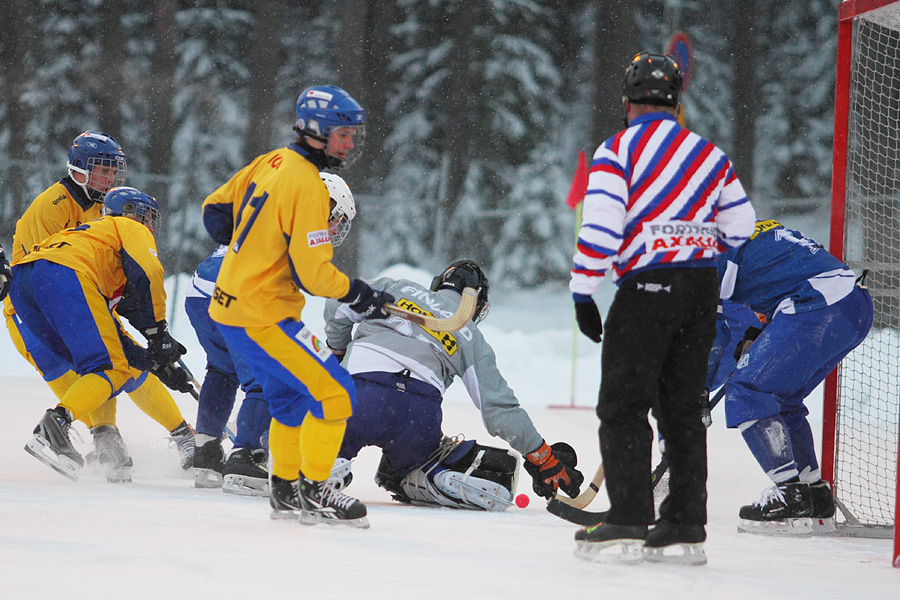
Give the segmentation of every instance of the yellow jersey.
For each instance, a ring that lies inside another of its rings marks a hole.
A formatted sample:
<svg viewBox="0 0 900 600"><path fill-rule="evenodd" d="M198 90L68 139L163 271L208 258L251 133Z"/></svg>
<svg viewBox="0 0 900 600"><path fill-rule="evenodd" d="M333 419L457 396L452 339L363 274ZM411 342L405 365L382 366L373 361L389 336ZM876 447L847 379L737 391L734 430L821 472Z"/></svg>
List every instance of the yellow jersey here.
<svg viewBox="0 0 900 600"><path fill-rule="evenodd" d="M338 298L347 295L350 285L349 278L332 264L333 249L328 231L329 194L316 165L305 157L305 152L295 144L261 155L204 200L203 223L215 241L229 246L218 276L209 312L214 321L230 326L253 327L275 324L287 318L300 321L305 299L298 289L316 296Z"/></svg>
<svg viewBox="0 0 900 600"><path fill-rule="evenodd" d="M166 298L163 267L158 258L154 236L147 227L127 217L119 216L104 216L99 219L54 234L44 240L29 253L12 262L15 266L43 259L68 267L88 278L108 300L117 297L126 286L131 290L128 319L139 331L153 326L166 319Z"/></svg>

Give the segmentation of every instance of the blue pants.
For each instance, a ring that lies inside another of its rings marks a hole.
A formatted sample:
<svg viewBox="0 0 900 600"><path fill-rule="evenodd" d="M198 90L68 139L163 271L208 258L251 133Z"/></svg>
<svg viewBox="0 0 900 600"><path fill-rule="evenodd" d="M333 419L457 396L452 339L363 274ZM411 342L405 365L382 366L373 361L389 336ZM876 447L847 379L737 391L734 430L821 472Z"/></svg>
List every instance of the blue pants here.
<svg viewBox="0 0 900 600"><path fill-rule="evenodd" d="M45 380L51 380L71 369L80 375L96 373L109 380L110 374L115 373L114 381L110 381L114 396L131 378L120 337L119 323L109 308L105 298L73 269L44 260L17 265L10 294L23 340L37 367L44 375Z"/></svg>
<svg viewBox="0 0 900 600"><path fill-rule="evenodd" d="M277 324L263 327L239 327L217 324L233 356L242 355L256 380L261 385L273 419L289 427L299 427L308 413L322 420L344 420L352 414L356 398L353 380L322 340L317 339L302 322L286 318Z"/></svg>
<svg viewBox="0 0 900 600"><path fill-rule="evenodd" d="M236 392L239 382L245 396L238 414L236 435L233 447L255 449L261 447L260 439L268 430L270 418L268 406L260 386L252 375L248 366L239 354L232 355L222 334L208 313L209 299L196 297L185 298L185 309L199 341L207 356L207 372L198 401L197 432L217 438L221 437L236 400Z"/></svg>
<svg viewBox="0 0 900 600"><path fill-rule="evenodd" d="M357 391L357 400L353 416L349 419L339 457L349 459L354 458L363 446L379 446L395 472L401 478L414 468L423 464L431 453L440 445L442 414L440 392L429 384L400 374L375 372L353 375Z"/></svg>
<svg viewBox="0 0 900 600"><path fill-rule="evenodd" d="M725 408L727 426L733 428L747 421L756 420L780 414L790 432L806 426L807 409L802 402L825 378L847 354L865 339L873 321L873 305L867 290L856 288L849 295L833 305L813 311L796 314L780 314L774 317L738 363L734 374L726 389Z"/></svg>

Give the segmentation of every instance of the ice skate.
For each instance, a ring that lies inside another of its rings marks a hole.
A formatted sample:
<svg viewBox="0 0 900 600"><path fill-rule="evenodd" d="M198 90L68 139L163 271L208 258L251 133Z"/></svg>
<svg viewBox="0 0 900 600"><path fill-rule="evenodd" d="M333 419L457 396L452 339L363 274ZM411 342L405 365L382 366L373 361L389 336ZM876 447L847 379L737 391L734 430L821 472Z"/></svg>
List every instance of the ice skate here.
<svg viewBox="0 0 900 600"><path fill-rule="evenodd" d="M133 461L130 455L118 428L112 425L101 425L91 429L94 446L94 451L85 459L93 458L104 473L108 482L113 483L132 482Z"/></svg>
<svg viewBox="0 0 900 600"><path fill-rule="evenodd" d="M737 531L766 535L810 536L813 532L812 518L813 508L809 485L801 482L784 482L766 489L759 500L754 504L741 507L739 512L740 522Z"/></svg>
<svg viewBox="0 0 900 600"><path fill-rule="evenodd" d="M812 504L812 514L811 516L813 533L817 535L825 535L834 533L837 530L834 522L835 505L829 484L825 480L821 480L813 484L809 484L809 488Z"/></svg>
<svg viewBox="0 0 900 600"><path fill-rule="evenodd" d="M594 562L629 564L639 564L643 559L642 550L645 544L644 539L647 534L647 526L625 525L618 525L606 523L599 523L595 525L584 527L575 533L576 545L575 556L581 559Z"/></svg>
<svg viewBox="0 0 900 600"><path fill-rule="evenodd" d="M677 524L666 521L660 521L646 536L643 552L644 560L651 562L692 565L698 566L708 564L704 549L704 543L706 539L705 527L701 525L685 525Z"/></svg>
<svg viewBox="0 0 900 600"><path fill-rule="evenodd" d="M59 473L72 480L77 481L85 461L72 444L69 435L72 419L68 411L62 407L57 407L53 409L48 409L34 430L34 437L25 444L25 450L30 454Z"/></svg>
<svg viewBox="0 0 900 600"><path fill-rule="evenodd" d="M207 436L207 441L194 449L193 460L194 488L219 488L223 486L224 451L220 440Z"/></svg>
<svg viewBox="0 0 900 600"><path fill-rule="evenodd" d="M231 494L247 496L269 496L269 474L265 464L265 453L262 449L252 450L248 448L240 448L232 451L224 465L222 472L224 483L221 491Z"/></svg>
<svg viewBox="0 0 900 600"><path fill-rule="evenodd" d="M283 479L275 475L271 475L270 486L270 504L272 511L269 517L274 520L289 519L297 519L302 511L299 495L299 479L291 481Z"/></svg>
<svg viewBox="0 0 900 600"><path fill-rule="evenodd" d="M339 491L335 480L329 479L325 481L313 481L300 474L298 494L302 509L300 517L300 523L306 525L313 525L321 522L333 524L345 524L359 528L368 528L367 509L363 503Z"/></svg>
<svg viewBox="0 0 900 600"><path fill-rule="evenodd" d="M180 425L171 431L169 436L170 446L174 446L178 450L181 468L187 470L192 468L195 448L195 434L193 429L185 420Z"/></svg>

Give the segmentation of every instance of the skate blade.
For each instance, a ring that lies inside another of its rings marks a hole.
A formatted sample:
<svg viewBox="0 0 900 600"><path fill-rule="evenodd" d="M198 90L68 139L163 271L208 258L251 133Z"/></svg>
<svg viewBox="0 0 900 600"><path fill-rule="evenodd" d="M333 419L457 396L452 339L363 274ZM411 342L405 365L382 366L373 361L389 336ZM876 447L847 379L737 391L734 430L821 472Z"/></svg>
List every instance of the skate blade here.
<svg viewBox="0 0 900 600"><path fill-rule="evenodd" d="M38 434L35 434L32 439L27 442L24 448L28 453L57 472L73 481L77 481L81 473L82 465L67 456L60 454L51 446L47 440Z"/></svg>
<svg viewBox="0 0 900 600"><path fill-rule="evenodd" d="M110 469L106 474L107 482L110 483L128 483L132 482L132 469L129 467L121 467L119 468Z"/></svg>
<svg viewBox="0 0 900 600"><path fill-rule="evenodd" d="M210 489L221 488L223 484L222 474L212 469L198 468L193 468L194 478L194 482L195 488Z"/></svg>
<svg viewBox="0 0 900 600"><path fill-rule="evenodd" d="M273 509L270 514L270 519L275 520L297 520L299 511L293 510L285 510Z"/></svg>
<svg viewBox="0 0 900 600"><path fill-rule="evenodd" d="M693 544L683 543L660 547L649 547L645 546L643 550L643 559L648 562L672 564L700 566L707 564L707 558L703 547L704 543L695 543Z"/></svg>
<svg viewBox="0 0 900 600"><path fill-rule="evenodd" d="M809 537L813 535L813 519L808 518L796 518L774 521L753 521L745 519L741 520L737 528L739 533L749 533L759 535L800 537Z"/></svg>
<svg viewBox="0 0 900 600"><path fill-rule="evenodd" d="M610 564L625 564L632 565L641 563L644 557L642 551L644 544L643 540L623 540L619 539L602 542L595 542L577 541L574 555L578 558L592 562Z"/></svg>
<svg viewBox="0 0 900 600"><path fill-rule="evenodd" d="M366 515L357 519L340 519L336 518L329 513L306 511L301 511L299 518L300 525L309 526L313 526L322 523L330 525L347 525L354 528L369 529L370 525Z"/></svg>
<svg viewBox="0 0 900 600"><path fill-rule="evenodd" d="M221 485L224 493L243 496L269 497L269 483L267 479L257 478L234 474L229 474L224 476L224 481Z"/></svg>
<svg viewBox="0 0 900 600"><path fill-rule="evenodd" d="M836 533L836 526L833 518L812 518L812 529L814 535L830 535Z"/></svg>

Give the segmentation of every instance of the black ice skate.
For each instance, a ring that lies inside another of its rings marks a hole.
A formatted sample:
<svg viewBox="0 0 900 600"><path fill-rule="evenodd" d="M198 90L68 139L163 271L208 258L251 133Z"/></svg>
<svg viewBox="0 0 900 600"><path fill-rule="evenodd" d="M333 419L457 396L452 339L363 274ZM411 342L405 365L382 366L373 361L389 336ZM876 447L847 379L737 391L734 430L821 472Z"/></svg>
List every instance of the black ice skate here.
<svg viewBox="0 0 900 600"><path fill-rule="evenodd" d="M836 529L834 521L835 508L835 504L829 484L825 480L821 480L813 484L809 484L810 493L812 504L812 526L814 534L827 534L834 533Z"/></svg>
<svg viewBox="0 0 900 600"><path fill-rule="evenodd" d="M72 417L66 409L60 406L53 409L48 409L34 430L34 436L25 446L25 450L30 454L59 473L77 482L85 460L77 451L72 444L69 435L72 421Z"/></svg>
<svg viewBox="0 0 900 600"><path fill-rule="evenodd" d="M345 524L360 528L368 528L367 509L363 503L339 491L336 479L329 479L325 481L314 481L305 477L300 473L298 494L302 509L300 517L300 523L306 525L312 525L322 522L333 524Z"/></svg>
<svg viewBox="0 0 900 600"><path fill-rule="evenodd" d="M171 431L169 436L170 446L173 446L178 450L181 468L185 470L191 469L193 465L193 459L195 448L195 434L193 429L185 420L180 425Z"/></svg>
<svg viewBox="0 0 900 600"><path fill-rule="evenodd" d="M620 525L605 523L598 524L581 528L575 535L576 545L575 556L582 559L597 562L632 564L640 563L643 559L642 550L647 532L647 526L625 525Z"/></svg>
<svg viewBox="0 0 900 600"><path fill-rule="evenodd" d="M756 503L741 507L739 513L741 521L737 531L767 535L781 535L808 536L812 534L812 520L813 508L809 485L798 481L779 483L767 489Z"/></svg>
<svg viewBox="0 0 900 600"><path fill-rule="evenodd" d="M222 472L224 480L222 491L231 494L249 496L269 496L269 475L266 465L265 451L261 449L251 450L247 448L240 448L232 451L224 465Z"/></svg>
<svg viewBox="0 0 900 600"><path fill-rule="evenodd" d="M297 519L302 510L299 495L299 479L291 481L283 479L273 474L270 481L270 505L273 510L269 517L272 519Z"/></svg>
<svg viewBox="0 0 900 600"><path fill-rule="evenodd" d="M95 450L85 457L89 463L94 459L104 472L108 482L115 483L132 482L133 461L130 455L118 428L112 425L101 425L91 429Z"/></svg>
<svg viewBox="0 0 900 600"><path fill-rule="evenodd" d="M219 488L223 486L224 451L220 439L209 439L202 445L195 448L193 458L193 471L195 488Z"/></svg>
<svg viewBox="0 0 900 600"><path fill-rule="evenodd" d="M666 521L661 521L646 535L642 558L649 562L658 562L691 565L707 565L707 558L703 548L706 537L705 527L701 525L686 525L673 523Z"/></svg>

